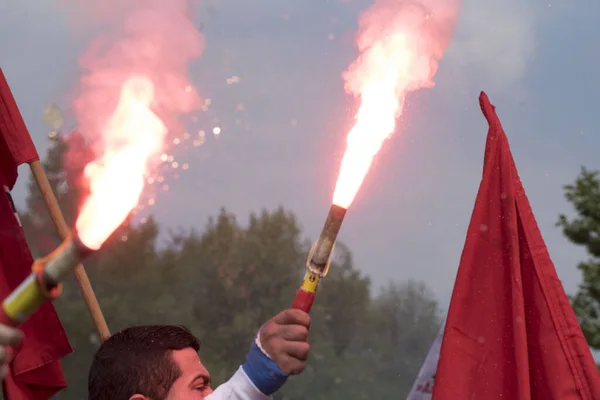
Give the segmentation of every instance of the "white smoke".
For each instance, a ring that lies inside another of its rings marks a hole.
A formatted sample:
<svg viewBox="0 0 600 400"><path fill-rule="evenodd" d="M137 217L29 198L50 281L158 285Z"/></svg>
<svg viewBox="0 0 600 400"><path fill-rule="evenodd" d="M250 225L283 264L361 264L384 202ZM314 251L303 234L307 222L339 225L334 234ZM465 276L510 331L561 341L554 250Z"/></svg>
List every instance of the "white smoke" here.
<svg viewBox="0 0 600 400"><path fill-rule="evenodd" d="M540 9L534 9L523 0L464 0L457 31L453 42L447 52L447 60L454 70L458 70L460 76L471 84L483 85L490 90L510 91L520 86L536 54L537 38L537 29L540 22Z"/></svg>

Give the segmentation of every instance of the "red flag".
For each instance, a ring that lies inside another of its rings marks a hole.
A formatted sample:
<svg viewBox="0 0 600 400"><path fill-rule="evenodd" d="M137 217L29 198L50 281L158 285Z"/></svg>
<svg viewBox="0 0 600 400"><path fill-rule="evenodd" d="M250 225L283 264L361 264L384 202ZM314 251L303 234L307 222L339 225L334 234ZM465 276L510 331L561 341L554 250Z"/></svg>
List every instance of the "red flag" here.
<svg viewBox="0 0 600 400"><path fill-rule="evenodd" d="M483 175L467 235L449 309L433 394L433 400L576 400L600 400L600 376L589 349L548 253L517 172L507 139L497 115L486 94L481 92L480 105L489 125L485 154Z"/></svg>
<svg viewBox="0 0 600 400"><path fill-rule="evenodd" d="M32 141L4 75L0 67L0 166L0 171L5 185L12 189L17 177L17 167L22 164L31 162L39 159L36 149Z"/></svg>
<svg viewBox="0 0 600 400"><path fill-rule="evenodd" d="M38 155L29 135L4 76L0 69L0 298L4 298L30 274L33 259L7 192L1 187L12 188L17 178L17 168L20 164L38 159ZM15 355L10 365L10 372L3 385L4 395L7 400L46 400L67 385L59 360L72 351L63 327L52 304L46 303L21 326L25 336L22 344L15 349Z"/></svg>

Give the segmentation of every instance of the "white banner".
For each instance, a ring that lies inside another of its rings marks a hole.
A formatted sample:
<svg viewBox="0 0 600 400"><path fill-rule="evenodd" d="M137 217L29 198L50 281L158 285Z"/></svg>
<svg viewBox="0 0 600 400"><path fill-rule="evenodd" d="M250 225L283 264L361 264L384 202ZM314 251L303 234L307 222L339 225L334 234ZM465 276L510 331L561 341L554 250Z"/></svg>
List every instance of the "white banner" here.
<svg viewBox="0 0 600 400"><path fill-rule="evenodd" d="M406 400L431 400L433 391L433 388L443 336L445 321L441 327L439 332L432 345L409 394Z"/></svg>

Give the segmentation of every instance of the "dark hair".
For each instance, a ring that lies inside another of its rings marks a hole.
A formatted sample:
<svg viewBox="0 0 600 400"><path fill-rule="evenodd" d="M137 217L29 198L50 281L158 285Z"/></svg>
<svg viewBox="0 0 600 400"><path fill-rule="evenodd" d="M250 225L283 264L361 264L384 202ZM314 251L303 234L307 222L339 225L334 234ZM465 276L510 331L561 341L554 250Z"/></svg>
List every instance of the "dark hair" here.
<svg viewBox="0 0 600 400"><path fill-rule="evenodd" d="M103 343L95 355L90 370L88 380L88 400L128 400L133 394L140 394L155 400L164 400L174 382L181 375L181 371L172 358L171 351L192 348L198 352L200 345L198 339L185 327L165 325L151 325L149 326L134 326L114 334Z"/></svg>

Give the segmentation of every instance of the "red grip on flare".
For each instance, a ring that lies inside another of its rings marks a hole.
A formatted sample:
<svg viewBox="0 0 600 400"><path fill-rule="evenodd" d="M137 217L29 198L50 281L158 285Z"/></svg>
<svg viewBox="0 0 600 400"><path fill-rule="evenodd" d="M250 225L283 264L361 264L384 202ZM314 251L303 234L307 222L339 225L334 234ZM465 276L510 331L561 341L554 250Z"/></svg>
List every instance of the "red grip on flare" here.
<svg viewBox="0 0 600 400"><path fill-rule="evenodd" d="M16 327L20 324L15 321L11 319L5 311L1 304L0 305L0 324L6 325L12 327Z"/></svg>
<svg viewBox="0 0 600 400"><path fill-rule="evenodd" d="M300 288L297 292L293 304L291 308L301 310L307 313L310 313L313 304L316 297L316 295Z"/></svg>

